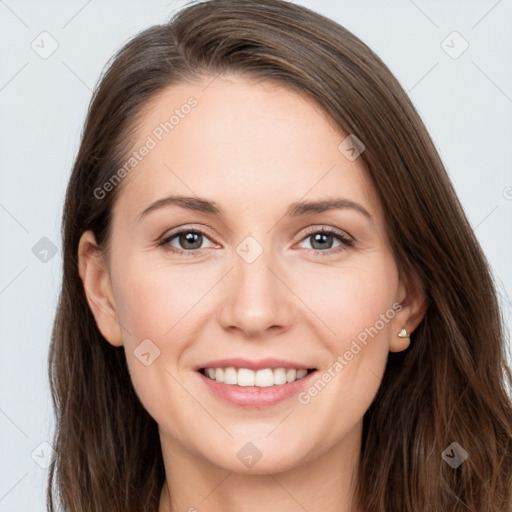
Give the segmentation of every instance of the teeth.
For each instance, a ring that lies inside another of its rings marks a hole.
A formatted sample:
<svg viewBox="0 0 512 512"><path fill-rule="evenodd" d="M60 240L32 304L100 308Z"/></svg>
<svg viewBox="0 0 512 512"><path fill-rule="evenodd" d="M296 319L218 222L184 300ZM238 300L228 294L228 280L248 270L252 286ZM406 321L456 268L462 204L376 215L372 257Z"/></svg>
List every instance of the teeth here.
<svg viewBox="0 0 512 512"><path fill-rule="evenodd" d="M296 375L297 371L294 369L287 369L286 372L286 381L288 382L292 382L296 379Z"/></svg>
<svg viewBox="0 0 512 512"><path fill-rule="evenodd" d="M255 384L255 372L249 369L241 368L238 370L237 377L237 384L240 386L254 386Z"/></svg>
<svg viewBox="0 0 512 512"><path fill-rule="evenodd" d="M303 369L299 369L301 370L297 370L296 379L297 380L301 379L302 378L307 375L307 370Z"/></svg>
<svg viewBox="0 0 512 512"><path fill-rule="evenodd" d="M235 368L229 367L224 370L224 383L226 384L230 384L232 385L237 384L237 372Z"/></svg>
<svg viewBox="0 0 512 512"><path fill-rule="evenodd" d="M233 367L225 368L206 368L203 373L212 380L230 385L246 386L267 387L289 383L301 379L307 375L307 369L290 369L280 368L272 369L268 368L255 371L245 368L241 368L237 369Z"/></svg>
<svg viewBox="0 0 512 512"><path fill-rule="evenodd" d="M287 383L286 378L286 373L285 369L281 368L277 368L272 372L273 374L273 384L275 385L279 385Z"/></svg>

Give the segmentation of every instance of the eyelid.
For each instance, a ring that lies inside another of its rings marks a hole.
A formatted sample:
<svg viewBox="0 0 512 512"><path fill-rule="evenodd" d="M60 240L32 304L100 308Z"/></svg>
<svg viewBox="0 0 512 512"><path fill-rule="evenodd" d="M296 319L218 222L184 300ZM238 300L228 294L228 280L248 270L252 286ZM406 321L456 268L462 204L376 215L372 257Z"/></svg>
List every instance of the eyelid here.
<svg viewBox="0 0 512 512"><path fill-rule="evenodd" d="M302 237L301 240L307 236L316 233L323 232L327 234L335 234L345 239L349 240L353 242L354 238L350 234L343 230L336 228L324 225L315 225L307 228Z"/></svg>
<svg viewBox="0 0 512 512"><path fill-rule="evenodd" d="M169 229L164 232L164 234L158 237L157 241L174 236L183 232L184 231L189 232L197 232L206 235L210 238L212 237L208 231L209 227L202 225L201 227L196 227L192 224L188 224L177 227Z"/></svg>

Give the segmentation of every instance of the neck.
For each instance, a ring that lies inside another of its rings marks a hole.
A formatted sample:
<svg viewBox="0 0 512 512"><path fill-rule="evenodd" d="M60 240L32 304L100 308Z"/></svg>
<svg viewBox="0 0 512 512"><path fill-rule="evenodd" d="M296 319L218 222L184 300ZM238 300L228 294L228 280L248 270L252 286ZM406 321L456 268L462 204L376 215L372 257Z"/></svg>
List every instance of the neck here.
<svg viewBox="0 0 512 512"><path fill-rule="evenodd" d="M303 510L310 512L354 512L355 506L353 498L357 477L357 472L361 443L361 422L336 445L328 448L316 459L295 466L287 471L276 473L265 471L261 474L242 474L215 466L211 461L187 450L184 446L161 431L160 435L166 472L166 482L162 489L159 512L233 512L241 510L245 512L259 512L276 509L282 512L295 512Z"/></svg>

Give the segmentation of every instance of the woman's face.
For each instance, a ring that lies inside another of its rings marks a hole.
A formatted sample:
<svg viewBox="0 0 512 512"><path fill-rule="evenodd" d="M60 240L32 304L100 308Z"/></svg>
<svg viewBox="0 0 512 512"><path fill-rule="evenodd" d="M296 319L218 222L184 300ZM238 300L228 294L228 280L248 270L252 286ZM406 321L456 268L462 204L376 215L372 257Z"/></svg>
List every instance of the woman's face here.
<svg viewBox="0 0 512 512"><path fill-rule="evenodd" d="M388 353L407 347L397 334L403 327L411 329L412 301L400 277L388 242L380 203L361 161L343 136L313 102L291 90L268 82L255 83L233 76L173 86L155 98L145 109L131 153L127 156L124 181L114 209L109 265L88 265L86 246L94 239L87 232L80 243L81 273L99 328L110 343L124 346L132 381L140 400L159 426L164 450L190 455L230 471L259 473L286 470L340 449L358 451L363 416L379 388ZM301 369L314 370L294 383ZM112 183L96 194L111 193Z"/></svg>

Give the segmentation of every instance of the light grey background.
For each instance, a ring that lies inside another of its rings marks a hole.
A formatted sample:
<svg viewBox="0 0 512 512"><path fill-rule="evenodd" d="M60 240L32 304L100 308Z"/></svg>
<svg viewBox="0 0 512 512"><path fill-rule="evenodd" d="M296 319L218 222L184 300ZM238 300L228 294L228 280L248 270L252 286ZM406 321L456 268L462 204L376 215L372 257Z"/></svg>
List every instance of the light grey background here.
<svg viewBox="0 0 512 512"><path fill-rule="evenodd" d="M107 59L132 35L153 24L165 22L184 2L145 1L0 1L0 42L2 51L0 75L1 162L2 180L0 191L1 258L0 271L1 350L0 439L0 512L45 511L46 471L36 463L48 460L52 450L41 442L51 441L53 419L47 381L47 353L61 274L60 218L64 195L91 91ZM338 21L369 45L393 71L412 99L431 134L496 276L507 322L511 326L512 254L512 171L511 167L512 125L512 0L488 1L361 1L295 0ZM58 252L44 263L31 249L45 236L55 245ZM41 53L50 50L53 38L59 47L45 60L31 46ZM467 41L469 47L457 57Z"/></svg>

